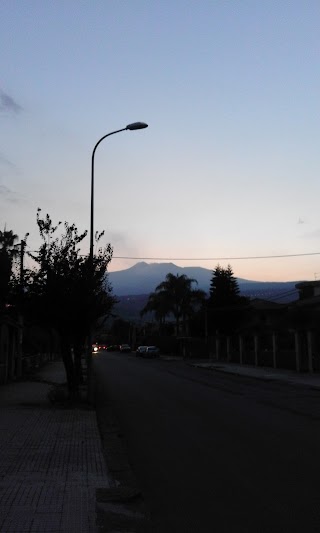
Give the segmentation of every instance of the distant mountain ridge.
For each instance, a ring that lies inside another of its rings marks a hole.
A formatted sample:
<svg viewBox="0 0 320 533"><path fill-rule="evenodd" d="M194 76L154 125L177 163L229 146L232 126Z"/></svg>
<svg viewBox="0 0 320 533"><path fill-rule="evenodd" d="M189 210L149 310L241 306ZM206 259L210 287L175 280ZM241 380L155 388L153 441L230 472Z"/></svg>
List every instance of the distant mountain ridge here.
<svg viewBox="0 0 320 533"><path fill-rule="evenodd" d="M114 292L118 296L144 294L148 294L154 291L157 285L163 281L168 273L179 275L185 274L190 278L196 279L198 283L198 287L204 290L209 290L210 283L210 279L212 275L212 271L201 267L180 267L172 263L153 263L149 264L145 262L140 262L127 269L119 271L111 272L108 275L114 291Z"/></svg>
<svg viewBox="0 0 320 533"><path fill-rule="evenodd" d="M190 278L194 279L198 282L197 287L209 293L212 270L201 267L180 267L172 263L152 263L140 262L127 269L108 273L108 278L113 290L114 295L118 297L143 295L147 295L154 291L158 284L163 281L168 273L183 275L184 274ZM298 291L294 288L298 281L290 282L260 282L237 278L238 283L241 294L251 297L262 298L273 300L279 298L279 302L283 303L297 299Z"/></svg>

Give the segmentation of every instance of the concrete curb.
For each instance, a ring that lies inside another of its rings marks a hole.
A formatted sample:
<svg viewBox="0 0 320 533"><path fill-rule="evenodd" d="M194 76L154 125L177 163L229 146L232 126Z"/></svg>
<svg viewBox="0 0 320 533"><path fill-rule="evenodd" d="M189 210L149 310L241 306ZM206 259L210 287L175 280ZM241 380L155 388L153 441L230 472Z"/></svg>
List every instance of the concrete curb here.
<svg viewBox="0 0 320 533"><path fill-rule="evenodd" d="M269 381L286 383L292 386L296 386L308 388L315 390L320 390L320 376L301 375L299 374L296 375L280 374L268 368L242 367L232 367L227 364L215 363L203 363L187 362L189 366L207 369L222 373L235 375L241 377L246 377L267 382Z"/></svg>

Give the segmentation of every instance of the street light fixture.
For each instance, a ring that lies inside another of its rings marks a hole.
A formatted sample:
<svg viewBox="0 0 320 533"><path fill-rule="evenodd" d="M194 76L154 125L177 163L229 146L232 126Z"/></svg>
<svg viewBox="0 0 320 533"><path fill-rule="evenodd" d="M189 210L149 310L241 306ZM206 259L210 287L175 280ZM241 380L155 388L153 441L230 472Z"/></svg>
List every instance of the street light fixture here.
<svg viewBox="0 0 320 533"><path fill-rule="evenodd" d="M98 146L101 142L103 140L107 137L126 130L130 130L130 131L147 128L149 126L145 123L141 122L136 122L128 125L124 128L114 131L105 135L101 138L99 140L96 144L94 148L92 153L91 172L91 205L90 228L90 253L89 257L91 268L93 268L93 259L94 237L93 239L94 231L94 158L96 150Z"/></svg>
<svg viewBox="0 0 320 533"><path fill-rule="evenodd" d="M125 130L135 130L147 128L149 126L145 123L141 122L136 122L128 125L124 128L117 130L107 134L100 138L94 147L92 154L91 171L91 203L90 226L90 241L89 264L90 270L91 280L93 283L94 269L93 259L94 239L94 158L96 150L98 146L105 138ZM89 335L89 343L87 357L87 371L88 389L87 391L89 404L93 401L92 394L92 351L92 328Z"/></svg>

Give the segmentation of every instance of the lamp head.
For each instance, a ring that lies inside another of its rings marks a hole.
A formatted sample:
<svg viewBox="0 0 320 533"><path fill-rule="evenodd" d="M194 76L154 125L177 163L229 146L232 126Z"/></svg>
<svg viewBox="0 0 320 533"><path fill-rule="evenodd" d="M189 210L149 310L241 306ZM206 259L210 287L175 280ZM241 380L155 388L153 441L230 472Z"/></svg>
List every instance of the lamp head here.
<svg viewBox="0 0 320 533"><path fill-rule="evenodd" d="M127 125L126 128L128 130L134 130L143 129L148 127L148 124L141 122L137 122Z"/></svg>

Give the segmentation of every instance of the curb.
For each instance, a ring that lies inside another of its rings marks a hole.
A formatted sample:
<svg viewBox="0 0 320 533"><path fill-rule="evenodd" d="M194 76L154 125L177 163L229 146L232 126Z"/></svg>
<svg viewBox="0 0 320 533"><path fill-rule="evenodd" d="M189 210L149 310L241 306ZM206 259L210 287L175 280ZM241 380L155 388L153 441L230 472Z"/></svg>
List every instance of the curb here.
<svg viewBox="0 0 320 533"><path fill-rule="evenodd" d="M96 501L97 523L99 532L113 533L151 533L152 531L149 515L146 508L142 492L139 486L129 461L126 442L119 425L111 404L107 397L103 408L99 408L99 402L95 402L98 427L107 470L110 478L110 489L96 489ZM99 386L97 386L95 394L99 395Z"/></svg>
<svg viewBox="0 0 320 533"><path fill-rule="evenodd" d="M266 382L280 382L295 387L302 387L318 391L320 390L320 383L318 384L307 383L296 381L293 377L288 378L284 376L279 375L275 376L271 374L269 375L257 375L249 374L235 370L224 368L218 364L217 366L213 365L204 366L203 364L199 363L187 363L188 366L199 368L203 368L209 370L226 374L258 380Z"/></svg>

